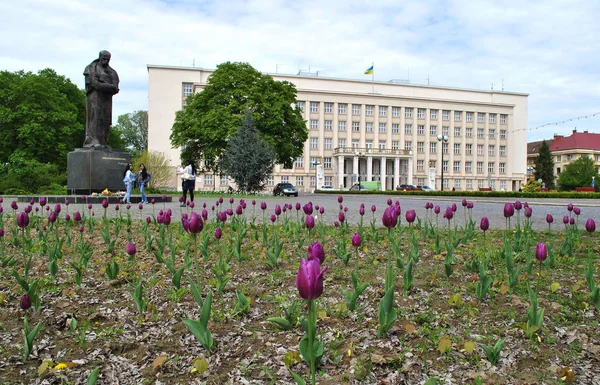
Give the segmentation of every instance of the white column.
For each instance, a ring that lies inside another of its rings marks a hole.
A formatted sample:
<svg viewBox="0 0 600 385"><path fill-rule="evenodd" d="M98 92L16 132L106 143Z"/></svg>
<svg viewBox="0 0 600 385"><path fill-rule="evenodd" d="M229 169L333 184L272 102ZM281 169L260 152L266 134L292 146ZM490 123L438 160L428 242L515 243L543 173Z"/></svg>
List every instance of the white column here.
<svg viewBox="0 0 600 385"><path fill-rule="evenodd" d="M394 167L393 184L392 188L394 189L398 186L400 185L400 158L396 157L394 159Z"/></svg>
<svg viewBox="0 0 600 385"><path fill-rule="evenodd" d="M343 155L339 155L338 158L338 188L342 188L344 185L344 166L345 158Z"/></svg>
<svg viewBox="0 0 600 385"><path fill-rule="evenodd" d="M372 181L372 171L373 161L372 156L368 156L367 159L367 181Z"/></svg>
<svg viewBox="0 0 600 385"><path fill-rule="evenodd" d="M386 184L387 180L386 175L386 157L382 157L380 161L381 182L381 187L382 191L385 191L386 189Z"/></svg>
<svg viewBox="0 0 600 385"><path fill-rule="evenodd" d="M413 160L412 155L408 160L408 171L407 180L407 184L413 184Z"/></svg>
<svg viewBox="0 0 600 385"><path fill-rule="evenodd" d="M357 155L354 155L353 158L353 175L357 175L360 173L358 172L359 166L359 159ZM351 182L353 186L353 183L354 181Z"/></svg>

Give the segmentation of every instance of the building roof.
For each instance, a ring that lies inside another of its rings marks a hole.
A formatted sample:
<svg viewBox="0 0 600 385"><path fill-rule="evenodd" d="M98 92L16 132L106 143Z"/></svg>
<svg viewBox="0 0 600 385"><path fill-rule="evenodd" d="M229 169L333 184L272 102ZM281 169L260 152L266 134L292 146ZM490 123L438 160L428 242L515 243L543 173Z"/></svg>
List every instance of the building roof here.
<svg viewBox="0 0 600 385"><path fill-rule="evenodd" d="M589 133L588 131L580 132L573 130L572 135L564 137L565 136L555 136L553 143L549 143L550 149L552 151L558 151L574 149L600 150L600 134ZM528 146L528 154L529 152L529 144Z"/></svg>
<svg viewBox="0 0 600 385"><path fill-rule="evenodd" d="M528 155L537 154L540 146L542 144L543 140L542 141L530 142L527 145L527 153ZM551 150L553 145L554 139L550 139L545 141L547 142L547 143L550 147Z"/></svg>

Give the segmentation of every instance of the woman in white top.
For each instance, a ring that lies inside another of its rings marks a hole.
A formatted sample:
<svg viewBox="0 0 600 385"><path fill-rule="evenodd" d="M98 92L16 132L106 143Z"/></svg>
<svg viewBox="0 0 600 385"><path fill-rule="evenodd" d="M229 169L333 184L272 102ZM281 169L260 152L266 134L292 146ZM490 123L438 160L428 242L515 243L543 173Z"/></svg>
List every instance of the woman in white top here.
<svg viewBox="0 0 600 385"><path fill-rule="evenodd" d="M130 197L133 186L133 184L135 180L135 175L132 170L133 168L132 164L128 164L128 165L124 172L124 177L123 181L125 185L126 190L126 194L123 200L126 203L131 203L130 201Z"/></svg>
<svg viewBox="0 0 600 385"><path fill-rule="evenodd" d="M193 203L194 199L194 195L196 174L196 169L194 164L192 160L189 160L186 167L183 168L178 171L179 174L183 174L182 181L182 186L184 201L181 206L185 206L186 204L187 191L189 191L190 199Z"/></svg>

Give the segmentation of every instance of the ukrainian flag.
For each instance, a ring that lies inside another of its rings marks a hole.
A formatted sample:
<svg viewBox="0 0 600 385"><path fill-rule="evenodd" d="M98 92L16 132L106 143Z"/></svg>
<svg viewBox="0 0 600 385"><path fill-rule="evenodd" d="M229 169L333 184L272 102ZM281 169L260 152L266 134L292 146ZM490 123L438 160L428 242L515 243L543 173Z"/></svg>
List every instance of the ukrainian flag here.
<svg viewBox="0 0 600 385"><path fill-rule="evenodd" d="M373 70L374 72L373 67L374 67L373 65L367 69L364 73L365 74L373 74Z"/></svg>

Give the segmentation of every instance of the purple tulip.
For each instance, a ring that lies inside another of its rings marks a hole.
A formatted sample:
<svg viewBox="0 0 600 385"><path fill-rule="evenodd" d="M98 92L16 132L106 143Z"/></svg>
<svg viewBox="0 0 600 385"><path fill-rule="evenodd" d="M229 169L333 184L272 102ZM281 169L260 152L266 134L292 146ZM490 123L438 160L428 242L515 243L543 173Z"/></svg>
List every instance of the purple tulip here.
<svg viewBox="0 0 600 385"><path fill-rule="evenodd" d="M586 221L586 225L585 226L587 231L591 233L595 231L596 227L595 222L592 218L590 218Z"/></svg>
<svg viewBox="0 0 600 385"><path fill-rule="evenodd" d="M25 294L21 297L20 301L20 305L21 309L26 311L27 310L31 307L31 301L29 296L27 295L29 294Z"/></svg>
<svg viewBox="0 0 600 385"><path fill-rule="evenodd" d="M310 260L317 259L322 263L324 262L325 256L324 249L321 243L319 242L312 242L309 246L307 252L307 259Z"/></svg>
<svg viewBox="0 0 600 385"><path fill-rule="evenodd" d="M567 206L567 210L570 212L572 212L574 208L573 204L569 203Z"/></svg>
<svg viewBox="0 0 600 385"><path fill-rule="evenodd" d="M398 217L396 213L396 209L394 207L390 206L390 207L386 208L384 212L382 217L382 221L383 225L389 229L390 229L396 226Z"/></svg>
<svg viewBox="0 0 600 385"><path fill-rule="evenodd" d="M362 242L362 239L359 233L355 233L352 237L352 245L356 248L360 247Z"/></svg>
<svg viewBox="0 0 600 385"><path fill-rule="evenodd" d="M569 220L570 225L574 225L575 223L575 218L571 217L573 218L570 218L570 222Z"/></svg>
<svg viewBox="0 0 600 385"><path fill-rule="evenodd" d="M127 210L130 210L131 208L131 204L127 204L126 207Z"/></svg>
<svg viewBox="0 0 600 385"><path fill-rule="evenodd" d="M115 211L119 211L120 208L118 204L116 205L115 206Z"/></svg>
<svg viewBox="0 0 600 385"><path fill-rule="evenodd" d="M151 201L151 203L153 206L156 202L157 201L153 198Z"/></svg>
<svg viewBox="0 0 600 385"><path fill-rule="evenodd" d="M42 207L46 205L46 197L41 197L40 196L39 201L40 206L42 206Z"/></svg>
<svg viewBox="0 0 600 385"><path fill-rule="evenodd" d="M267 205L266 202L262 201L264 202L261 202L260 206L262 210L266 210L267 209Z"/></svg>
<svg viewBox="0 0 600 385"><path fill-rule="evenodd" d="M184 196L179 196L179 203L181 204L185 202L185 200Z"/></svg>
<svg viewBox="0 0 600 385"><path fill-rule="evenodd" d="M26 212L22 212L17 215L17 225L22 229L23 229L29 225L29 217L27 213Z"/></svg>
<svg viewBox="0 0 600 385"><path fill-rule="evenodd" d="M416 217L416 211L412 209L411 210L407 210L405 215L406 217L406 221L410 224L411 224L415 221Z"/></svg>
<svg viewBox="0 0 600 385"><path fill-rule="evenodd" d="M440 213L441 209L439 205L436 205L434 209L434 211L436 215Z"/></svg>
<svg viewBox="0 0 600 385"><path fill-rule="evenodd" d="M133 242L129 242L126 247L126 251L129 256L134 256L136 253L136 248L134 243Z"/></svg>
<svg viewBox="0 0 600 385"><path fill-rule="evenodd" d="M454 214L454 211L453 211L451 206L448 206L444 214L444 217L449 221L453 218Z"/></svg>
<svg viewBox="0 0 600 385"><path fill-rule="evenodd" d="M581 212L580 208L578 207L574 207L573 211L575 215L579 216Z"/></svg>
<svg viewBox="0 0 600 385"><path fill-rule="evenodd" d="M532 208L530 207L525 207L524 210L524 214L526 218L531 218L532 214Z"/></svg>
<svg viewBox="0 0 600 385"><path fill-rule="evenodd" d="M66 214L65 216L65 220L66 222L70 222L71 218L69 214Z"/></svg>
<svg viewBox="0 0 600 385"><path fill-rule="evenodd" d="M275 223L277 219L277 216L275 214L271 214L270 219L272 223Z"/></svg>
<svg viewBox="0 0 600 385"><path fill-rule="evenodd" d="M319 213L322 215L323 215L325 211L324 207L321 206L319 209Z"/></svg>
<svg viewBox="0 0 600 385"><path fill-rule="evenodd" d="M313 208L312 204L308 203L303 206L303 210L306 216L307 215L312 215L313 213Z"/></svg>
<svg viewBox="0 0 600 385"><path fill-rule="evenodd" d="M157 223L162 224L164 219L164 218L163 214L160 214L160 212L157 216L156 221L157 219Z"/></svg>
<svg viewBox="0 0 600 385"><path fill-rule="evenodd" d="M365 210L364 205L360 207L359 210L359 214L360 216L364 216L365 212Z"/></svg>
<svg viewBox="0 0 600 385"><path fill-rule="evenodd" d="M231 209L227 209L226 212L227 216L233 216L233 214L234 214L232 209L230 208Z"/></svg>
<svg viewBox="0 0 600 385"><path fill-rule="evenodd" d="M81 233L85 232L84 231L84 226L80 225L82 226L79 226L78 231Z"/></svg>
<svg viewBox="0 0 600 385"><path fill-rule="evenodd" d="M11 203L11 208L14 210L18 210L18 206L16 201L14 199Z"/></svg>
<svg viewBox="0 0 600 385"><path fill-rule="evenodd" d="M466 201L468 200L464 199L462 201L462 206L465 207L466 207L468 202Z"/></svg>
<svg viewBox="0 0 600 385"><path fill-rule="evenodd" d="M222 211L218 213L217 216L219 220L219 221L223 222L223 223L227 221L227 213L224 211Z"/></svg>
<svg viewBox="0 0 600 385"><path fill-rule="evenodd" d="M546 217L546 222L549 224L553 223L554 219L553 221L553 216L551 214L547 214Z"/></svg>
<svg viewBox="0 0 600 385"><path fill-rule="evenodd" d="M569 222L569 216L564 216L563 219L563 224L567 225Z"/></svg>
<svg viewBox="0 0 600 385"><path fill-rule="evenodd" d="M220 240L222 236L222 231L220 227L217 227L215 231L215 238L218 240Z"/></svg>
<svg viewBox="0 0 600 385"><path fill-rule="evenodd" d="M474 206L473 202L468 202L467 207L467 209L472 209Z"/></svg>
<svg viewBox="0 0 600 385"><path fill-rule="evenodd" d="M340 202L340 205L343 201L343 196L339 195L341 196L338 196L337 200L339 204Z"/></svg>
<svg viewBox="0 0 600 385"><path fill-rule="evenodd" d="M201 217L195 212L191 212L189 222L188 232L192 234L197 234L201 232L203 228L203 222Z"/></svg>
<svg viewBox="0 0 600 385"><path fill-rule="evenodd" d="M205 209L203 209L201 213L201 215L204 221L208 220L208 211Z"/></svg>
<svg viewBox="0 0 600 385"><path fill-rule="evenodd" d="M302 204L301 206L300 202L296 202L295 207L297 211L301 210L302 208Z"/></svg>
<svg viewBox="0 0 600 385"><path fill-rule="evenodd" d="M188 206L192 209L195 207L195 203L193 201L189 201L191 202L188 202ZM153 204L155 203L150 202Z"/></svg>
<svg viewBox="0 0 600 385"><path fill-rule="evenodd" d="M221 205L224 201L223 197L219 197L218 202L219 200L219 202Z"/></svg>
<svg viewBox="0 0 600 385"><path fill-rule="evenodd" d="M68 199L65 199L65 205L68 206L69 206L70 202Z"/></svg>
<svg viewBox="0 0 600 385"><path fill-rule="evenodd" d="M455 212L457 211L457 207L456 203L454 203L451 205L451 209L454 213Z"/></svg>
<svg viewBox="0 0 600 385"><path fill-rule="evenodd" d="M146 219L146 221L149 225L150 224L152 220L151 217L148 216ZM187 232L187 229L186 230Z"/></svg>
<svg viewBox="0 0 600 385"><path fill-rule="evenodd" d="M376 211L376 206L374 205L372 205L371 208L372 213L375 213Z"/></svg>
<svg viewBox="0 0 600 385"><path fill-rule="evenodd" d="M518 211L522 209L522 204L518 199L514 204L514 208Z"/></svg>
<svg viewBox="0 0 600 385"><path fill-rule="evenodd" d="M343 211L340 211L338 215L338 219L340 223L343 223L345 220L345 215Z"/></svg>
<svg viewBox="0 0 600 385"><path fill-rule="evenodd" d="M107 199L103 199L102 203L101 204L104 209L106 209L108 207L109 203Z"/></svg>
<svg viewBox="0 0 600 385"><path fill-rule="evenodd" d="M32 206L31 205L27 205L24 210L27 214L31 213L32 209Z"/></svg>
<svg viewBox="0 0 600 385"><path fill-rule="evenodd" d="M315 225L315 221L313 216L311 215L307 215L305 218L305 225L308 230L313 229Z"/></svg>
<svg viewBox="0 0 600 385"><path fill-rule="evenodd" d="M489 221L487 217L483 217L481 220L480 227L481 230L485 233L489 228Z"/></svg>
<svg viewBox="0 0 600 385"><path fill-rule="evenodd" d="M391 198L388 198L387 203L388 206L391 206L393 202Z"/></svg>
<svg viewBox="0 0 600 385"><path fill-rule="evenodd" d="M238 205L236 209L236 214L238 215L242 215L243 213L243 209L241 205Z"/></svg>
<svg viewBox="0 0 600 385"><path fill-rule="evenodd" d="M88 210L91 210L93 206L90 202L87 207L88 207Z"/></svg>
<svg viewBox="0 0 600 385"><path fill-rule="evenodd" d="M168 226L170 225L171 221L171 216L167 213L166 212L163 216L163 225Z"/></svg>
<svg viewBox="0 0 600 385"><path fill-rule="evenodd" d="M536 259L538 259L540 261L544 261L547 257L548 253L546 244L542 242L540 242L537 244L536 251Z"/></svg>
<svg viewBox="0 0 600 385"><path fill-rule="evenodd" d="M334 227L337 227L335 228L339 227L340 223L338 221L334 221Z"/></svg>
<svg viewBox="0 0 600 385"><path fill-rule="evenodd" d="M323 292L324 286L323 288L324 275L327 270L327 266L321 270L319 259L308 260L304 258L301 261L296 280L296 285L301 297L306 300L313 300L321 296Z"/></svg>
<svg viewBox="0 0 600 385"><path fill-rule="evenodd" d="M251 203L252 203L253 206L257 205L256 204L256 200L253 199Z"/></svg>
<svg viewBox="0 0 600 385"><path fill-rule="evenodd" d="M504 216L505 218L509 218L513 216L514 214L514 207L512 203L506 203L504 207Z"/></svg>
<svg viewBox="0 0 600 385"><path fill-rule="evenodd" d="M0 238L4 237L4 229L2 228L0 228Z"/></svg>

